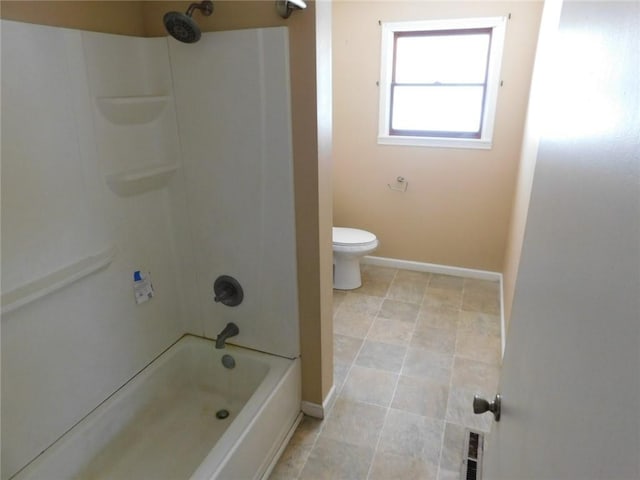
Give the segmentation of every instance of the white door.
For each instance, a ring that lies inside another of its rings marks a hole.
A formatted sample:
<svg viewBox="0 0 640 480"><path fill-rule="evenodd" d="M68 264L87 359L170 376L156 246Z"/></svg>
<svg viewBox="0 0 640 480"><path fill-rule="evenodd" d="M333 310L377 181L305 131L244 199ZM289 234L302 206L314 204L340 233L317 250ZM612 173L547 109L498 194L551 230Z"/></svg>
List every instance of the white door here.
<svg viewBox="0 0 640 480"><path fill-rule="evenodd" d="M502 415L487 438L483 472L485 480L516 479L555 480L569 479L640 480L640 3L636 1L618 2L570 2L563 4L554 56L559 60L552 72L553 90L549 93L554 103L545 118L536 168L501 382Z"/></svg>

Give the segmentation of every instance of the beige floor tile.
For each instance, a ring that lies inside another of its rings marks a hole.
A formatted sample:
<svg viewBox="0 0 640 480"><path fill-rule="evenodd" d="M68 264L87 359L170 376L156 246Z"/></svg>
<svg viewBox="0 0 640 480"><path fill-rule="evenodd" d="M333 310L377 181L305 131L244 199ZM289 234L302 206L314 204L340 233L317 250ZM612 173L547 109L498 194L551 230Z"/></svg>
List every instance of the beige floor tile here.
<svg viewBox="0 0 640 480"><path fill-rule="evenodd" d="M428 285L429 281L431 277L431 274L427 272L422 272L410 270L399 269L394 280L398 280L404 282L412 282L416 284L421 284Z"/></svg>
<svg viewBox="0 0 640 480"><path fill-rule="evenodd" d="M377 405L384 407L388 407L392 399L398 375L390 372L353 365L345 382L339 396L349 399Z"/></svg>
<svg viewBox="0 0 640 480"><path fill-rule="evenodd" d="M475 311L499 315L500 311L500 301L499 282L471 279L465 279L463 291L462 304L462 309L468 311Z"/></svg>
<svg viewBox="0 0 640 480"><path fill-rule="evenodd" d="M354 445L375 448L382 430L387 409L382 407L361 402L339 396L329 416L324 421L324 426L319 438L337 440Z"/></svg>
<svg viewBox="0 0 640 480"><path fill-rule="evenodd" d="M322 421L308 416L304 416L293 435L277 463L269 478L272 480L294 480L298 478L322 427Z"/></svg>
<svg viewBox="0 0 640 480"><path fill-rule="evenodd" d="M305 446L312 446L315 442L322 428L322 420L305 415L304 415L302 420L299 424L290 441L290 444Z"/></svg>
<svg viewBox="0 0 640 480"><path fill-rule="evenodd" d="M362 339L355 338L338 334L334 334L334 360L346 364L351 364L357 355L363 341Z"/></svg>
<svg viewBox="0 0 640 480"><path fill-rule="evenodd" d="M342 302L346 296L346 292L338 290L333 290L333 313L335 314Z"/></svg>
<svg viewBox="0 0 640 480"><path fill-rule="evenodd" d="M357 338L365 338L375 318L375 317L369 314L345 309L343 310L338 310L334 316L333 324L334 328L334 333Z"/></svg>
<svg viewBox="0 0 640 480"><path fill-rule="evenodd" d="M449 384L451 377L453 358L452 354L443 354L420 348L412 347L408 349L401 373L405 376L414 377L428 378L443 384Z"/></svg>
<svg viewBox="0 0 640 480"><path fill-rule="evenodd" d="M418 315L416 324L416 328L419 329L426 327L432 327L444 329L455 332L458 327L458 318L460 313L460 309L454 308L433 309L423 305Z"/></svg>
<svg viewBox="0 0 640 480"><path fill-rule="evenodd" d="M353 445L341 441L321 437L316 444L309 455L303 470L299 478L303 480L328 480L347 479L360 480L366 478L373 458L373 448Z"/></svg>
<svg viewBox="0 0 640 480"><path fill-rule="evenodd" d="M355 361L355 365L381 370L388 371L394 373L400 373L407 348L403 346L377 342L366 339Z"/></svg>
<svg viewBox="0 0 640 480"><path fill-rule="evenodd" d="M461 357L455 357L454 360L452 380L452 385L469 389L476 389L483 392L493 392L497 391L499 379L500 369L497 365L492 365L477 361Z"/></svg>
<svg viewBox="0 0 640 480"><path fill-rule="evenodd" d="M445 470L458 471L458 476L462 465L464 444L465 440L466 428L460 425L449 423L445 423L443 443L442 446L442 455L440 461L440 468Z"/></svg>
<svg viewBox="0 0 640 480"><path fill-rule="evenodd" d="M501 339L498 337L469 334L459 332L456 338L455 351L455 355L477 361L493 365L499 365L501 361Z"/></svg>
<svg viewBox="0 0 640 480"><path fill-rule="evenodd" d="M396 276L391 284L387 294L388 298L417 304L421 304L423 299L425 290L431 274L420 272L415 272L403 270L399 270Z"/></svg>
<svg viewBox="0 0 640 480"><path fill-rule="evenodd" d="M447 407L448 389L448 385L424 378L400 376L391 407L397 409L436 419L444 419Z"/></svg>
<svg viewBox="0 0 640 480"><path fill-rule="evenodd" d="M296 480L300 475L312 449L312 446L307 446L295 445L290 442L279 459L275 467L269 476L269 480Z"/></svg>
<svg viewBox="0 0 640 480"><path fill-rule="evenodd" d="M385 297L390 286L398 270L394 268L381 267L363 264L361 267L362 286L356 292L373 296Z"/></svg>
<svg viewBox="0 0 640 480"><path fill-rule="evenodd" d="M438 475L437 479L440 480L460 480L460 476L461 474L459 469L458 471L446 470L441 468L438 473Z"/></svg>
<svg viewBox="0 0 640 480"><path fill-rule="evenodd" d="M389 299L385 299L377 316L379 318L391 319L400 322L404 322L413 324L416 321L420 306L416 304Z"/></svg>
<svg viewBox="0 0 640 480"><path fill-rule="evenodd" d="M467 311L475 311L488 313L498 315L500 311L500 304L499 299L494 297L492 294L490 295L479 293L481 294L465 294L463 297L462 310Z"/></svg>
<svg viewBox="0 0 640 480"><path fill-rule="evenodd" d="M354 311L362 314L375 315L378 313L384 299L379 297L361 294L350 291L345 296L340 306L340 310L345 310Z"/></svg>
<svg viewBox="0 0 640 480"><path fill-rule="evenodd" d="M306 416L296 431L273 472L271 479L389 479L459 480L466 427L486 432L494 422L491 414L475 415L472 411L472 398L476 393L490 400L495 396L500 371L499 283L488 281L362 265L363 287L352 291L334 291L334 383L338 393L336 402L323 422Z"/></svg>
<svg viewBox="0 0 640 480"><path fill-rule="evenodd" d="M378 446L378 450L399 455L419 458L430 463L438 465L444 428L444 421L434 419L395 409L390 409L387 415Z"/></svg>
<svg viewBox="0 0 640 480"><path fill-rule="evenodd" d="M436 480L438 466L417 458L398 455L391 453L378 451L375 455L369 477L369 480L390 480L394 479L411 480Z"/></svg>
<svg viewBox="0 0 640 480"><path fill-rule="evenodd" d="M462 290L439 289L428 287L425 292L422 307L435 311L444 309L447 310L460 308L462 300Z"/></svg>
<svg viewBox="0 0 640 480"><path fill-rule="evenodd" d="M409 344L415 328L415 323L400 321L394 319L376 318L368 332L366 338L369 340L392 344L407 346Z"/></svg>
<svg viewBox="0 0 640 480"><path fill-rule="evenodd" d="M444 289L457 290L462 291L464 283L464 277L460 277L448 275L440 274L431 274L430 280L428 286L431 288Z"/></svg>
<svg viewBox="0 0 640 480"><path fill-rule="evenodd" d="M340 391L343 386L347 376L350 368L351 368L351 364L347 364L340 362L336 360L334 363L334 369L333 367L334 373L334 386L336 390L336 393L340 392Z"/></svg>
<svg viewBox="0 0 640 480"><path fill-rule="evenodd" d="M500 316L479 312L461 311L459 316L458 331L465 334L471 334L489 336L500 337L501 333Z"/></svg>
<svg viewBox="0 0 640 480"><path fill-rule="evenodd" d="M454 331L426 326L419 326L417 325L412 337L410 344L411 347L423 348L429 350L440 353L453 354L456 342L456 333Z"/></svg>
<svg viewBox="0 0 640 480"><path fill-rule="evenodd" d="M497 296L499 295L500 287L499 281L489 280L485 280L469 278L464 278L464 289L471 292L482 292L495 294Z"/></svg>

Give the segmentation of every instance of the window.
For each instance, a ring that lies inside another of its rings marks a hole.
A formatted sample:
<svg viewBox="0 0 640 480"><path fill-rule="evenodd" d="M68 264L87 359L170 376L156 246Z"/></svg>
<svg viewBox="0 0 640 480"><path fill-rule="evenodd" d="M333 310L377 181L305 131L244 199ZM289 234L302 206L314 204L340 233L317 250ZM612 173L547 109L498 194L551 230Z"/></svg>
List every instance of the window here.
<svg viewBox="0 0 640 480"><path fill-rule="evenodd" d="M382 23L382 56L380 90L380 113L378 143L391 144L470 148L491 148L505 21L505 17L438 21L391 23Z"/></svg>

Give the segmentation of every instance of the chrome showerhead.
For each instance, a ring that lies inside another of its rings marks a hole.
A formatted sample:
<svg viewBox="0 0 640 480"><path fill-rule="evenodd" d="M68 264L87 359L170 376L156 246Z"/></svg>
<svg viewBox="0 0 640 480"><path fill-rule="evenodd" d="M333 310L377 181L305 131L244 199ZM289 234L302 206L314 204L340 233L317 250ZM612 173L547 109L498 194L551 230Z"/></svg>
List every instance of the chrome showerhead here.
<svg viewBox="0 0 640 480"><path fill-rule="evenodd" d="M164 25L167 31L171 36L180 41L186 43L195 43L200 39L201 35L200 29L192 17L193 12L196 8L201 11L203 15L208 16L213 12L213 2L209 0L205 0L199 3L194 3L190 5L186 13L176 12L175 11L166 13L163 18Z"/></svg>

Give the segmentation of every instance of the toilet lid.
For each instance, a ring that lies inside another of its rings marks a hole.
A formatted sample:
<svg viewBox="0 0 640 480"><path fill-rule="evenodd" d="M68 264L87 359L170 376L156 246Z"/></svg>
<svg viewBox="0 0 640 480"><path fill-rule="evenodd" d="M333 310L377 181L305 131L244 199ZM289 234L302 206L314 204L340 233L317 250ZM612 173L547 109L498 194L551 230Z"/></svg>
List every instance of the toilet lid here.
<svg viewBox="0 0 640 480"><path fill-rule="evenodd" d="M333 227L333 244L349 246L367 244L375 241L376 237L374 234L367 231L353 228Z"/></svg>

